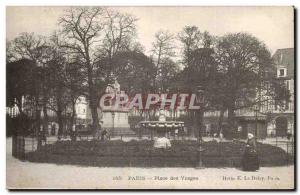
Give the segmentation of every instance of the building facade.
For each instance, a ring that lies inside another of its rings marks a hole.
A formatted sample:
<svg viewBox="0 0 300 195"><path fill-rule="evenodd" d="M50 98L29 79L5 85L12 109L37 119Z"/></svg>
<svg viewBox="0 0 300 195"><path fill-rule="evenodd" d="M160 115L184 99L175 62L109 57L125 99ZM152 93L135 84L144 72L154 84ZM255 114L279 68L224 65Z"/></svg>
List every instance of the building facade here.
<svg viewBox="0 0 300 195"><path fill-rule="evenodd" d="M294 94L294 84L295 80L294 73L294 48L287 48L283 49L278 49L272 57L274 65L268 74L275 76L276 81L284 86L287 90L289 94L289 100L276 100L272 94L271 85L268 81L261 84L264 85L263 90L257 92L257 98L261 98L256 109L254 107L237 110L235 112L237 127L240 127L241 132L238 133L242 138L246 138L247 133L257 134L257 138L262 138L275 136L284 137L289 133L293 134L294 132ZM210 112L206 112L204 116L205 130L209 132L216 132L218 120L220 113L219 111L212 111ZM226 125L228 115L225 111L224 116L223 124Z"/></svg>
<svg viewBox="0 0 300 195"><path fill-rule="evenodd" d="M275 67L276 77L279 83L283 84L287 90L289 94L289 100L279 103L275 100L268 101L268 105L269 109L267 109L268 117L268 124L267 129L269 135L286 136L288 132L294 135L294 111L295 103L294 84L295 80L294 69L294 48L286 48L282 49L278 49L273 56L273 60ZM266 112L266 109L262 110Z"/></svg>

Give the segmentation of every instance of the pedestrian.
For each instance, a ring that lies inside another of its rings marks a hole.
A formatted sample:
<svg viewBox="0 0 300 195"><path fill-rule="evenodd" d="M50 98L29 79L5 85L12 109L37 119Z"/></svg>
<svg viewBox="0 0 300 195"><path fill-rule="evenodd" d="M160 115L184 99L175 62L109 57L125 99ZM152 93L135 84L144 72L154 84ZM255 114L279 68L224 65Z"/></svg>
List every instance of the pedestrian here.
<svg viewBox="0 0 300 195"><path fill-rule="evenodd" d="M257 151L256 140L253 134L252 133L248 133L248 136L244 153L242 159L242 169L245 171L255 171L259 169L259 162L258 155Z"/></svg>
<svg viewBox="0 0 300 195"><path fill-rule="evenodd" d="M220 132L219 137L219 142L222 142L224 138L224 136L222 132Z"/></svg>
<svg viewBox="0 0 300 195"><path fill-rule="evenodd" d="M179 131L180 130L176 129L175 128L174 135L175 140L177 140Z"/></svg>
<svg viewBox="0 0 300 195"><path fill-rule="evenodd" d="M159 133L159 137L157 138L155 138L153 147L155 148L162 149L164 150L169 148L171 147L171 143L169 139L163 134L165 133Z"/></svg>
<svg viewBox="0 0 300 195"><path fill-rule="evenodd" d="M53 137L56 133L56 125L53 123L51 127L51 134Z"/></svg>
<svg viewBox="0 0 300 195"><path fill-rule="evenodd" d="M242 127L243 126L239 125L237 131L237 139L240 140L241 138L242 131Z"/></svg>
<svg viewBox="0 0 300 195"><path fill-rule="evenodd" d="M106 137L107 139L107 131L108 130L104 129L103 130L101 133L101 138L102 142Z"/></svg>
<svg viewBox="0 0 300 195"><path fill-rule="evenodd" d="M76 129L76 125L74 124L72 127L71 135L71 139L72 141L76 141L77 133Z"/></svg>

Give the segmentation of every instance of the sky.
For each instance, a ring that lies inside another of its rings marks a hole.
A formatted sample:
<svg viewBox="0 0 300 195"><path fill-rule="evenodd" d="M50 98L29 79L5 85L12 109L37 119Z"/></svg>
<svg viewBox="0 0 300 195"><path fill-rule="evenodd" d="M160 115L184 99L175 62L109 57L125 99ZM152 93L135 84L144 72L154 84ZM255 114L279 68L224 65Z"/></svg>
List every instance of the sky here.
<svg viewBox="0 0 300 195"><path fill-rule="evenodd" d="M207 31L214 35L220 36L228 33L241 32L248 32L255 36L265 43L273 54L277 49L294 47L294 34L293 7L202 7L189 7L181 6L179 7L114 7L115 9L135 15L139 19L137 23L137 28L139 41L145 48L148 53L151 49L151 44L154 39L154 34L161 29L170 31L172 33L176 34L182 30L185 25L195 25L202 31ZM7 40L11 40L17 36L22 32L31 32L42 35L50 35L57 27L57 21L67 7L51 7L25 6L23 7L7 7L6 12L6 36Z"/></svg>

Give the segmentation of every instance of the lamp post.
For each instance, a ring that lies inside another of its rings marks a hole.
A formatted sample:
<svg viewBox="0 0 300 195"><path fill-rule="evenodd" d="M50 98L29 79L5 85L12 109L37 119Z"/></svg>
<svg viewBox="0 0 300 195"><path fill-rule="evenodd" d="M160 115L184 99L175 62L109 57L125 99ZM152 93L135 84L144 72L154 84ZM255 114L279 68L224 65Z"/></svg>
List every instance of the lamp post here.
<svg viewBox="0 0 300 195"><path fill-rule="evenodd" d="M46 71L45 73L46 66L49 61L51 55L48 52L48 46L42 46L38 48L38 51L41 55L38 61L37 66L39 66L41 69L41 74L42 78L41 78L42 98L42 104L40 101L38 104L39 107L37 111L39 116L38 117L39 128L38 129L38 137L42 137L40 142L39 140L38 142L42 143L42 139L44 139L46 143L46 138L45 134L48 129L47 106L46 108L46 104L47 102L46 91ZM43 119L41 119L41 111L43 111ZM41 131L40 128L40 127L42 121L43 127ZM40 139L40 138L38 138L38 140Z"/></svg>
<svg viewBox="0 0 300 195"><path fill-rule="evenodd" d="M67 134L69 134L72 141L76 141L76 138L75 129L73 129L72 119L71 116L71 112L67 112L67 132L68 130Z"/></svg>
<svg viewBox="0 0 300 195"><path fill-rule="evenodd" d="M45 139L46 142L46 131L48 131L48 123L47 106L47 96L46 81L47 83L46 76L46 68L47 64L49 61L49 55L45 54L47 53L47 46L40 48L42 53L41 65L42 69L42 103L41 107L43 112L43 132L43 136Z"/></svg>
<svg viewBox="0 0 300 195"><path fill-rule="evenodd" d="M255 139L257 139L258 129L258 116L259 106L255 105L254 107L255 115Z"/></svg>
<svg viewBox="0 0 300 195"><path fill-rule="evenodd" d="M37 149L40 149L42 145L42 140L43 134L42 134L43 132L41 130L41 110L39 109L37 109L37 127L36 131L37 135L37 141L38 141L37 145Z"/></svg>
<svg viewBox="0 0 300 195"><path fill-rule="evenodd" d="M115 113L116 112L112 111L112 138L114 135L115 126L114 128L115 124L114 126Z"/></svg>
<svg viewBox="0 0 300 195"><path fill-rule="evenodd" d="M204 103L204 91L202 86L197 86L197 94L196 102L199 107L200 105L200 109L196 111L197 120L196 120L199 126L199 134L198 136L199 146L197 150L198 156L198 161L196 165L196 168L200 169L204 168L203 162L202 159L202 154L205 149L202 146L202 141L203 143L202 136L202 131L203 121L204 107L203 109Z"/></svg>
<svg viewBox="0 0 300 195"><path fill-rule="evenodd" d="M195 112L197 112L196 114L197 118L197 122L199 126L199 131L198 140L201 144L202 138L202 133L203 119L203 115L204 111L203 113L204 99L204 91L202 86L197 86L196 101L197 105L200 106L200 109Z"/></svg>

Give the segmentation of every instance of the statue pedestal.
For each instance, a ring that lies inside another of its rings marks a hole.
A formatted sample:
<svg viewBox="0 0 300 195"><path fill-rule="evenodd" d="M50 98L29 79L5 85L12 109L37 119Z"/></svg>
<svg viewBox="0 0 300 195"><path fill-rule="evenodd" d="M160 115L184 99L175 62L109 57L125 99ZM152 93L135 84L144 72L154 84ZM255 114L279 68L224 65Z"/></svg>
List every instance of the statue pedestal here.
<svg viewBox="0 0 300 195"><path fill-rule="evenodd" d="M111 135L115 136L122 135L132 135L136 133L130 129L130 126L128 122L128 111L107 110L106 110L104 112L103 110L102 120L103 122L102 127L105 128L109 129Z"/></svg>
<svg viewBox="0 0 300 195"><path fill-rule="evenodd" d="M113 127L117 128L121 127L126 128L130 128L130 126L128 122L128 112L109 111L103 111L103 119L102 117L103 125L101 125L105 128L113 128Z"/></svg>
<svg viewBox="0 0 300 195"><path fill-rule="evenodd" d="M118 107L118 105L115 109L115 99L113 99L111 103L110 108L102 108L102 119L100 120L104 123L102 123L102 127L107 129L109 130L111 135L113 136L120 135L131 135L136 133L130 129L130 126L128 122L128 115L129 111L128 108L124 107ZM120 94L119 95L123 94L125 92L120 90L120 85L115 79L115 83L107 87L106 92L107 93L112 95L113 96Z"/></svg>

